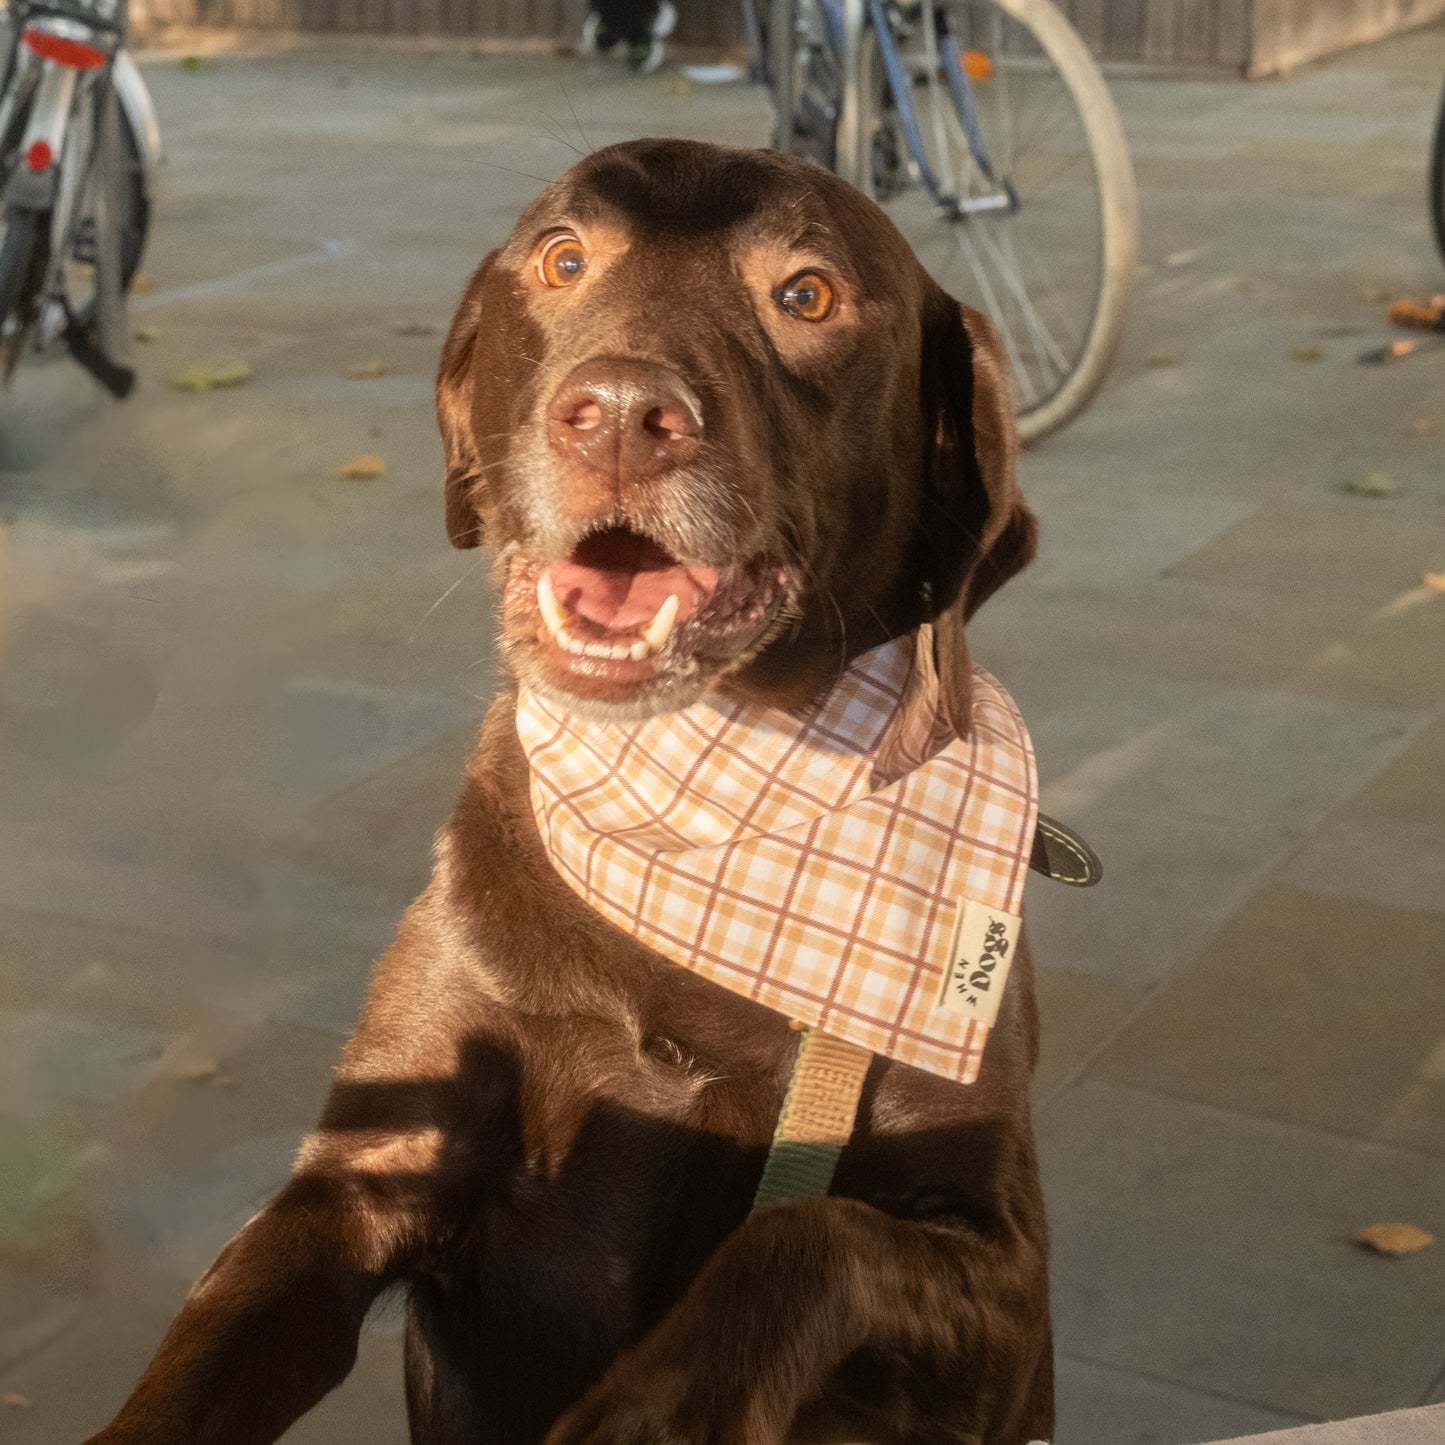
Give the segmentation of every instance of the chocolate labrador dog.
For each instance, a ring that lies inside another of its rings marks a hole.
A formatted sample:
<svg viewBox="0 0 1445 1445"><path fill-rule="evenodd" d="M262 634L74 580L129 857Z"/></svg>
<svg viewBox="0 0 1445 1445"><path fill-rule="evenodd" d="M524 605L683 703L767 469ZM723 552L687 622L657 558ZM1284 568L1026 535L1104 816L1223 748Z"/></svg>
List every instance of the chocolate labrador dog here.
<svg viewBox="0 0 1445 1445"><path fill-rule="evenodd" d="M1036 1056L1037 1015L1027 951L1016 965L976 1083L967 1087L876 1057L830 1196L749 1211L789 1077L796 1039L784 1017L663 960L589 910L548 865L530 806L511 690L491 706L428 884L380 962L321 1119L282 1193L243 1228L193 1290L135 1391L94 1445L244 1445L273 1440L348 1374L366 1311L389 1289L406 1294L406 1396L413 1441L435 1445L770 1445L783 1441L1015 1445L1050 1434L1053 1416L1046 1235L1026 1088ZM653 139L598 151L548 187L471 279L443 350L437 387L451 540L494 550L504 653L514 680L587 715L631 719L685 706L714 690L795 709L826 691L852 656L931 620L948 716L967 727L969 674L964 619L1033 554L1035 523L1015 492L1016 445L1003 356L984 318L940 292L879 208L831 174L778 154Z"/></svg>

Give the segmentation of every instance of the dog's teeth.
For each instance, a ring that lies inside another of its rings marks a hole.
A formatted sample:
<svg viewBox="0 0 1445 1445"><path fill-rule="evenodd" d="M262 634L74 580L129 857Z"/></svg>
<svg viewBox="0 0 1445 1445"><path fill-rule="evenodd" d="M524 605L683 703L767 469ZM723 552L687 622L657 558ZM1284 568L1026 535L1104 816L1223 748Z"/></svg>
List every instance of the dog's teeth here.
<svg viewBox="0 0 1445 1445"><path fill-rule="evenodd" d="M646 658L652 650L644 639L640 639L631 644L628 654L632 660L640 661Z"/></svg>
<svg viewBox="0 0 1445 1445"><path fill-rule="evenodd" d="M587 648L585 642L563 626L556 631L555 638L559 645L568 652L579 655L583 654Z"/></svg>
<svg viewBox="0 0 1445 1445"><path fill-rule="evenodd" d="M544 621L550 632L560 640L567 620L567 614L556 594L549 574L544 570L539 576L536 589L539 608Z"/></svg>
<svg viewBox="0 0 1445 1445"><path fill-rule="evenodd" d="M680 607L680 598L675 594L670 594L658 610L653 619L642 632L642 639L653 652L659 650L667 640L673 629Z"/></svg>

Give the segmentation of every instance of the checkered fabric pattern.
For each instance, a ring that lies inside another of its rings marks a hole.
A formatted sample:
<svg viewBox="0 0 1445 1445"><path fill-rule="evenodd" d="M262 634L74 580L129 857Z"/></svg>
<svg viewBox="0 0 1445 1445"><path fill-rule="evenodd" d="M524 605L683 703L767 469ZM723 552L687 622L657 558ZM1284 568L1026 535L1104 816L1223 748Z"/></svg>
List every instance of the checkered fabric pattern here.
<svg viewBox="0 0 1445 1445"><path fill-rule="evenodd" d="M1012 698L989 673L976 668L968 739L956 738L941 715L929 628L858 657L829 694L804 716L712 697L683 710L632 724L582 720L528 691L520 700L516 725L531 768L531 800L543 842L560 877L605 918L672 961L829 1034L967 1084L977 1077L987 1030L936 1005L961 899L1019 914L1037 810L1037 777L1031 740Z"/></svg>

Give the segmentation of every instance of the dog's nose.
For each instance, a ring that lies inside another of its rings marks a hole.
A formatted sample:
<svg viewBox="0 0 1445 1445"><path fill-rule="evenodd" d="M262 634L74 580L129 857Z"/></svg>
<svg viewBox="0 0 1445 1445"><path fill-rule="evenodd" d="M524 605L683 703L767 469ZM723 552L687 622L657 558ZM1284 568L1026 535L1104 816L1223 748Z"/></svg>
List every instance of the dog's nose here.
<svg viewBox="0 0 1445 1445"><path fill-rule="evenodd" d="M701 406L692 390L673 372L659 364L622 358L594 358L576 367L559 386L548 408L548 437L554 448L590 469L628 479L647 479L686 463L697 452L703 428Z"/></svg>

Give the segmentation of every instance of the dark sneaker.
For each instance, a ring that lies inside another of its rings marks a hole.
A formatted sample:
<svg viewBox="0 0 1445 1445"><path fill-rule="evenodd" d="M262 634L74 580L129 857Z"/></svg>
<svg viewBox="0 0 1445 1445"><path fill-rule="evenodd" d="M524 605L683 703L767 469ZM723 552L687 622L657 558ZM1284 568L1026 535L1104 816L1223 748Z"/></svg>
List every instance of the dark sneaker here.
<svg viewBox="0 0 1445 1445"><path fill-rule="evenodd" d="M653 74L663 63L665 58L665 48L661 40L656 38L629 43L627 50L627 64L633 72L643 75Z"/></svg>
<svg viewBox="0 0 1445 1445"><path fill-rule="evenodd" d="M602 22L600 15L594 11L588 13L583 24L579 49L583 55L607 54L617 45L617 37L608 32Z"/></svg>
<svg viewBox="0 0 1445 1445"><path fill-rule="evenodd" d="M647 37L629 43L627 56L629 67L637 73L645 75L652 74L663 64L665 57L664 41L674 30L677 20L677 12L672 0L661 0Z"/></svg>

